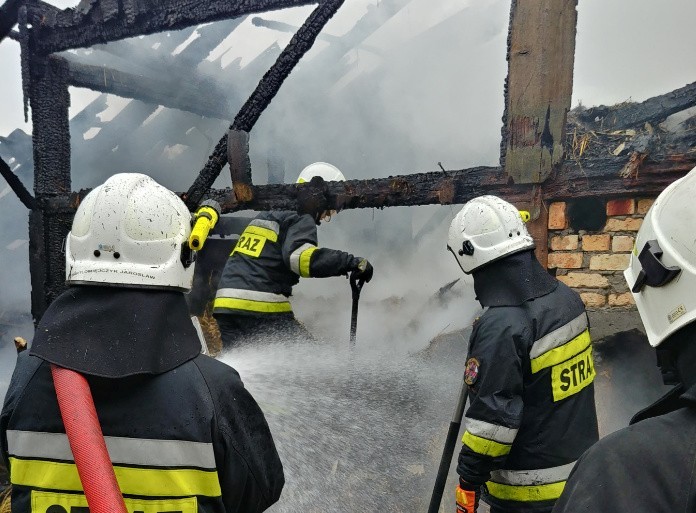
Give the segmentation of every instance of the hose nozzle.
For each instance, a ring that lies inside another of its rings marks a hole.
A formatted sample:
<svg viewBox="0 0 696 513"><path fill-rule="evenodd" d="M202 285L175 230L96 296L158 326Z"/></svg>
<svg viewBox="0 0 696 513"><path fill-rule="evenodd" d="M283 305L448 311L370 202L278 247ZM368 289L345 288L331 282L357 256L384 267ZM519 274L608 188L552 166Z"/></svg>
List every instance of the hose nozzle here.
<svg viewBox="0 0 696 513"><path fill-rule="evenodd" d="M194 215L194 225L189 240L189 248L194 251L200 251L203 247L210 231L214 228L219 219L221 208L220 203L210 199L203 202L196 211Z"/></svg>

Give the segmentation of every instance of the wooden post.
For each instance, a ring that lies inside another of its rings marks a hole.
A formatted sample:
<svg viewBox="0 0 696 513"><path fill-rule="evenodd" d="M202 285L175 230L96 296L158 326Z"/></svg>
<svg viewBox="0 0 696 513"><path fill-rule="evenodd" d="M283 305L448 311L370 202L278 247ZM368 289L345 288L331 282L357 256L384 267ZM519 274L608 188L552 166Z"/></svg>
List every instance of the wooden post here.
<svg viewBox="0 0 696 513"><path fill-rule="evenodd" d="M32 56L30 62L31 68L30 99L33 127L34 169L34 187L35 197L39 205L48 198L71 192L70 159L70 137L68 111L70 100L68 89L68 70L64 60ZM65 289L65 256L63 252L64 239L70 229L72 213L46 211L40 208L30 213L30 262L32 293L32 313L36 323L54 298Z"/></svg>
<svg viewBox="0 0 696 513"><path fill-rule="evenodd" d="M577 0L513 0L509 33L508 48L509 72L506 87L506 110L504 119L502 153L501 158L507 174L516 184L544 182L554 167L562 162L564 150L566 117L571 103L577 12Z"/></svg>

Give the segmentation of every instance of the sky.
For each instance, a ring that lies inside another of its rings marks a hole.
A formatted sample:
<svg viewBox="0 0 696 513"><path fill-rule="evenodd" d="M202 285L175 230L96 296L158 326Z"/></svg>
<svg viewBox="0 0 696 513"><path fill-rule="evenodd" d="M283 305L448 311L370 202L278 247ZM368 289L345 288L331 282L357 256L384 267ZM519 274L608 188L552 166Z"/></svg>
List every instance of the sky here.
<svg viewBox="0 0 696 513"><path fill-rule="evenodd" d="M696 3L692 0L580 0L574 83L573 106L580 102L586 106L617 103L628 100L638 101L673 90L696 80L696 60L693 56L694 47L693 22L696 17ZM2 72L0 82L0 135L6 135L16 128L31 132L30 123L25 123L23 117L18 44L6 39L0 46L0 68ZM248 18L209 58L215 58L225 52L223 64L240 56L243 66L276 39L282 47L290 38L290 34L281 34L254 26ZM340 35L376 0L348 0L326 29L329 34ZM407 9L402 21L410 25L409 36L413 37L435 20L428 17L433 10L424 2L414 2L414 7ZM265 18L299 25L312 8L304 7L264 14ZM384 27L369 43L382 47L400 44L404 31ZM79 90L72 93L72 116L97 96L91 91ZM448 7L453 14L463 4L472 4L471 0L440 0L438 17L447 15ZM50 3L62 8L74 6L75 0L51 0ZM498 60L490 63L492 68L505 68L505 55L501 54ZM114 101L115 115L119 101Z"/></svg>

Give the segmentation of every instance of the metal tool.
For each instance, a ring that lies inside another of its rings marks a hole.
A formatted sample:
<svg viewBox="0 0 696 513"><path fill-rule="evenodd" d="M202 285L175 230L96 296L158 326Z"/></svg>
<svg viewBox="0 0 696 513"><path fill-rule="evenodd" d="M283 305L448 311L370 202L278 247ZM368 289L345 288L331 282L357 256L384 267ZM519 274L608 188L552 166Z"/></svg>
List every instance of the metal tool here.
<svg viewBox="0 0 696 513"><path fill-rule="evenodd" d="M350 333L350 343L351 349L354 349L356 340L358 310L360 294L361 290L365 282L364 280L354 275L352 272L349 278L352 294L352 307Z"/></svg>
<svg viewBox="0 0 696 513"><path fill-rule="evenodd" d="M449 427L439 467L428 510L428 513L437 513L441 503L449 469L461 426L464 410L469 391L468 386L463 380L461 389L456 407L451 421Z"/></svg>

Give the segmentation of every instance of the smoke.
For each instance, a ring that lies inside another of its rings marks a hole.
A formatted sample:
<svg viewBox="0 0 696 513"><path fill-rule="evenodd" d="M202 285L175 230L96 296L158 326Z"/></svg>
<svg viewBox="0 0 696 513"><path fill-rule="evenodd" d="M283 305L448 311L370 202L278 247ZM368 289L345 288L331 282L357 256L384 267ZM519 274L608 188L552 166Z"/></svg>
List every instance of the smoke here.
<svg viewBox="0 0 696 513"><path fill-rule="evenodd" d="M306 55L251 133L251 159L255 183L265 183L270 175L284 172L286 182L293 182L304 165L321 160L336 164L348 178L371 178L411 172L458 168L497 164L501 123L509 0L349 0L325 29L328 35L350 37L348 47L323 39ZM343 250L368 258L375 266L375 279L363 288L358 319L358 353L380 356L378 362L423 351L439 335L465 328L479 309L469 286L445 247L447 228L459 205L344 211L320 228L320 245ZM229 122L72 88L71 117L73 189L96 186L113 173L127 171L145 172L172 189L186 191ZM647 97L690 82L689 55L681 55L692 46L677 41L690 35L689 26L675 31L672 23L688 24L695 5L689 0L671 0L647 18L642 14L654 5L643 0L615 4L590 0L580 3L575 98L589 104ZM209 80L230 99L221 112L236 111L292 35L254 26L248 17L236 27L229 21L66 53L66 57L111 66L134 73L145 72L168 78L169 88L160 92L174 98L184 94L180 81ZM27 213L4 183L0 185L0 310L13 320L30 312ZM320 336L347 345L351 301L349 284L341 278L301 281L292 300L298 317ZM30 135L18 130L0 140L0 156L8 160L30 190L33 177ZM26 324L11 327L0 333L0 398L14 363L12 337L24 333ZM21 101L17 91L5 94L6 83L0 83L4 99L0 124L5 134L20 124ZM262 18L300 25L311 7L261 14ZM11 41L0 44L6 74L19 77L18 68L13 68L18 49ZM656 21L670 37L637 28ZM445 297L448 301L437 300L439 288L461 277ZM651 37L627 38L621 25ZM462 357L466 350L465 336L452 343ZM224 170L215 187L229 186L229 177ZM645 65L645 45L650 45L651 63ZM606 51L606 37L611 37L614 53ZM662 59L660 51L675 58Z"/></svg>

